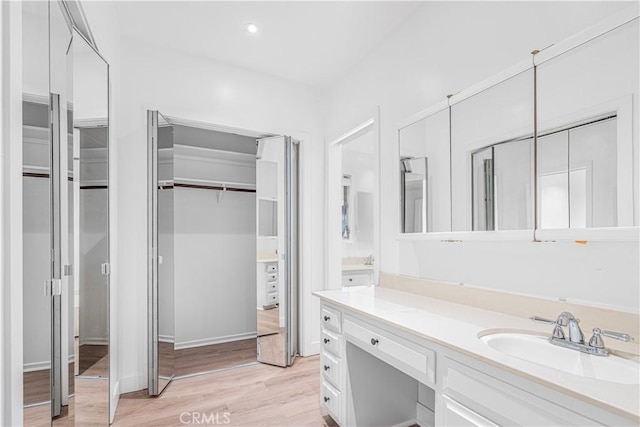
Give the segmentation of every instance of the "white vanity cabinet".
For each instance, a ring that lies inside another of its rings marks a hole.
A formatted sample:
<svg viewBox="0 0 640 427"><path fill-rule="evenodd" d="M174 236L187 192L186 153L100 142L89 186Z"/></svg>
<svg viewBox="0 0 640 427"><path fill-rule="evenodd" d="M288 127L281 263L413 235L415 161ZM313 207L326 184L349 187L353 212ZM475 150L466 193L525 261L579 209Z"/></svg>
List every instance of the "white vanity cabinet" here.
<svg viewBox="0 0 640 427"><path fill-rule="evenodd" d="M364 302L352 303L361 309L351 309L344 291L326 291L340 296L342 304L333 304L331 300L323 298L321 308L321 404L333 419L342 426L369 425L373 426L398 425L443 426L498 426L515 425L558 426L637 425L637 421L589 402L578 395L565 393L560 389L550 387L539 381L519 375L513 370L471 355L453 345L433 342L415 331L416 320L395 324L381 318L390 310L394 309L396 318L411 318L411 309L391 301L365 298ZM374 310L380 314L380 318L373 314Z"/></svg>
<svg viewBox="0 0 640 427"><path fill-rule="evenodd" d="M343 411L344 407L342 390L344 389L343 362L344 357L343 348L342 321L342 314L339 310L322 303L321 312L321 353L320 357L321 361L320 367L321 383L321 403L334 420L340 425L344 419Z"/></svg>
<svg viewBox="0 0 640 427"><path fill-rule="evenodd" d="M456 361L448 357L442 359L444 373L442 378L441 393L437 407L438 416L435 418L443 425L488 426L517 425L554 426L585 426L602 425L600 423L521 389ZM482 364L476 367L483 368Z"/></svg>

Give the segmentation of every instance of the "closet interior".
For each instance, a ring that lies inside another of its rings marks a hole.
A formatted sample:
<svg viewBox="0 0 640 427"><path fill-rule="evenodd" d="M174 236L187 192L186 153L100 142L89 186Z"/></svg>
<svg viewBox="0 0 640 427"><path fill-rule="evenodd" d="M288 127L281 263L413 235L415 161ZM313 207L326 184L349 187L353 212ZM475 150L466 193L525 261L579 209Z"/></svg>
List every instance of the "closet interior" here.
<svg viewBox="0 0 640 427"><path fill-rule="evenodd" d="M175 287L175 375L180 376L256 362L256 312L255 308L256 274L256 138L189 126L173 125L174 137L174 251Z"/></svg>

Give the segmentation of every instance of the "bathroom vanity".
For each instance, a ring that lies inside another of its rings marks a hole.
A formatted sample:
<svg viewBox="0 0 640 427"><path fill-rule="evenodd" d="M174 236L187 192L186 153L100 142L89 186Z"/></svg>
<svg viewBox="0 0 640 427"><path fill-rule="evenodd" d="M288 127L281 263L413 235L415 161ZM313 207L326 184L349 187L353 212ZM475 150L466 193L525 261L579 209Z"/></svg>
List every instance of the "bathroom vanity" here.
<svg viewBox="0 0 640 427"><path fill-rule="evenodd" d="M545 339L551 332L549 326L534 323L527 319L384 287L352 287L313 293L321 299L321 404L337 423L344 426L367 425L371 426L412 425L428 426L533 425L637 425L640 419L640 399L637 370L638 358L618 350L613 356L623 364L622 375L616 377L614 370L602 370L591 358L597 357L576 352L579 368L570 373L553 364L553 354L559 347L543 342L550 347L550 361L536 363L501 351L487 340L487 336L523 335ZM615 345L609 339L606 345Z"/></svg>

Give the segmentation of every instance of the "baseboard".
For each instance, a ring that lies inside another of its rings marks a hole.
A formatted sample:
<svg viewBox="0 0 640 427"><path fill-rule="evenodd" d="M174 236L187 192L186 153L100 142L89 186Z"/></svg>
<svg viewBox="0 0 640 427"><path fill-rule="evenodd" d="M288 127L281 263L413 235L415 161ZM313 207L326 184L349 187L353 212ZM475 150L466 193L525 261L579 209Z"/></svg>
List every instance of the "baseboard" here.
<svg viewBox="0 0 640 427"><path fill-rule="evenodd" d="M23 372L31 372L50 369L50 361L41 361L37 362L27 363L23 365ZM70 354L68 358L68 363L73 363L75 359L74 354Z"/></svg>
<svg viewBox="0 0 640 427"><path fill-rule="evenodd" d="M122 377L119 382L120 394L123 394L137 391L146 389L148 387L146 375L134 375L127 377Z"/></svg>
<svg viewBox="0 0 640 427"><path fill-rule="evenodd" d="M83 339L81 339L80 338L79 345L106 345L110 344L108 338L87 338Z"/></svg>
<svg viewBox="0 0 640 427"><path fill-rule="evenodd" d="M175 341L175 337L173 336L163 335L159 335L158 337L158 341L161 342L170 343L174 343Z"/></svg>
<svg viewBox="0 0 640 427"><path fill-rule="evenodd" d="M258 333L254 332L217 337L198 340L188 341L183 342L175 344L175 349L177 350L197 347L231 342L243 340L256 338Z"/></svg>
<svg viewBox="0 0 640 427"><path fill-rule="evenodd" d="M301 355L304 357L314 356L320 354L320 348L321 350L320 341L314 341L310 343L304 348L304 353Z"/></svg>
<svg viewBox="0 0 640 427"><path fill-rule="evenodd" d="M421 427L431 427L435 426L435 413L425 406L417 402L416 405L416 423Z"/></svg>

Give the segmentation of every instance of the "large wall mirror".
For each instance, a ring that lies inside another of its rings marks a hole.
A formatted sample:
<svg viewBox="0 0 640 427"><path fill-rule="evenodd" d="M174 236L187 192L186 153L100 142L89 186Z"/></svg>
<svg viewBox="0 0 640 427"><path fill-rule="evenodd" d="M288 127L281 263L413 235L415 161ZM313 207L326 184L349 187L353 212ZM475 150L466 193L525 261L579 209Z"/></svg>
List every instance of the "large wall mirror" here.
<svg viewBox="0 0 640 427"><path fill-rule="evenodd" d="M638 126L639 24L637 18L556 57L546 58L542 52L537 60L538 106L538 170L537 175L538 237L551 238L559 234L552 231L566 229L581 230L599 228L618 228L638 225L638 186L632 183L638 182Z"/></svg>
<svg viewBox="0 0 640 427"><path fill-rule="evenodd" d="M326 245L326 279L328 288L333 289L350 286L368 286L377 284L381 257L380 236L380 155L379 111L376 106L369 118L344 133L329 143L326 162L327 182L327 203L328 207Z"/></svg>
<svg viewBox="0 0 640 427"><path fill-rule="evenodd" d="M108 148L109 134L108 65L95 49L71 26L72 21L60 1L24 2L23 7L24 54L23 97L24 285L24 341L23 396L25 425L67 425L74 422L80 425L109 425L109 201Z"/></svg>
<svg viewBox="0 0 640 427"><path fill-rule="evenodd" d="M532 68L451 106L452 231L533 230L533 165L534 95L534 73Z"/></svg>
<svg viewBox="0 0 640 427"><path fill-rule="evenodd" d="M638 116L631 113L638 110L639 85L638 80L639 25L637 16L582 41L566 41L533 56L534 64L524 62L496 77L451 97L448 106L429 109L440 113L425 113L399 129L400 233L465 232L493 232L464 234L465 238L516 238L540 240L637 238L638 215L638 159Z"/></svg>
<svg viewBox="0 0 640 427"><path fill-rule="evenodd" d="M377 253L376 238L378 195L376 190L378 181L377 158L378 160L376 136L372 128L340 144L339 148L341 156L340 205L339 215L340 219L342 286L373 285Z"/></svg>

